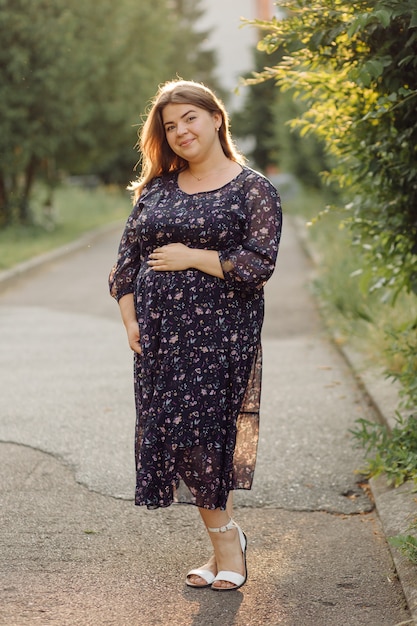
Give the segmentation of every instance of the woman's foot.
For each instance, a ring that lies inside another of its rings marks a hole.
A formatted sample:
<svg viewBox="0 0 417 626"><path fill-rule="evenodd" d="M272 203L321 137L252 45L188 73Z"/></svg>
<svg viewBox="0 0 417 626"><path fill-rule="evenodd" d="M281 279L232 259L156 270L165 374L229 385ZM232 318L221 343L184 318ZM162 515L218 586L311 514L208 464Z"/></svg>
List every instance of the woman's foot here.
<svg viewBox="0 0 417 626"><path fill-rule="evenodd" d="M199 568L195 570L191 570L187 575L186 582L187 586L203 588L210 586L213 582L217 573L217 567L215 555L212 555L206 564ZM204 578L197 573L198 572L204 575Z"/></svg>
<svg viewBox="0 0 417 626"><path fill-rule="evenodd" d="M218 574L212 585L212 589L221 591L238 589L245 583L247 578L246 561L246 537L239 527L231 520L227 525L219 529L207 528L210 532L213 545L215 550Z"/></svg>

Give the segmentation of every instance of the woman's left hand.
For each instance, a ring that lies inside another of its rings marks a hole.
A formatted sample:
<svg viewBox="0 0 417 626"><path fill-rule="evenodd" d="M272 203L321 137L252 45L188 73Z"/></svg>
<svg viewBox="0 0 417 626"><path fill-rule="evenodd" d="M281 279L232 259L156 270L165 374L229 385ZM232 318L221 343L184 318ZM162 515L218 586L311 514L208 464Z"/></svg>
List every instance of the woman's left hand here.
<svg viewBox="0 0 417 626"><path fill-rule="evenodd" d="M148 264L154 271L179 271L191 268L192 249L181 243L172 243L156 248L149 256Z"/></svg>

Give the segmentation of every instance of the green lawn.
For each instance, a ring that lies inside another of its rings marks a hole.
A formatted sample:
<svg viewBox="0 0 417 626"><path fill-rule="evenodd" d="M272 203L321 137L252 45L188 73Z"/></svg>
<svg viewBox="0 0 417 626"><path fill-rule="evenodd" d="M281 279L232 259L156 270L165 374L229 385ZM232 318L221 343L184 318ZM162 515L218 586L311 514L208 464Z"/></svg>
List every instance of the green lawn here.
<svg viewBox="0 0 417 626"><path fill-rule="evenodd" d="M17 264L70 242L74 240L85 232L112 222L123 221L127 218L131 209L131 203L128 191L124 192L117 188L108 188L100 187L93 190L88 190L77 187L63 186L55 192L53 210L48 214L43 207L43 189L37 189L35 195L33 204L34 224L26 227L12 226L0 230L0 270L8 269Z"/></svg>
<svg viewBox="0 0 417 626"><path fill-rule="evenodd" d="M375 365L394 372L399 371L404 365L404 359L397 349L396 355L386 349L392 345L392 333L400 333L417 319L417 299L414 294L401 294L393 306L389 292L380 289L370 293L369 288L371 274L361 248L352 244L352 236L348 227L343 227L344 212L335 210L325 211L326 203L321 193L310 191L303 191L286 203L284 210L297 217L300 229L314 253L317 264L317 275L312 287L320 303L323 316L335 339L341 343L347 343L362 354L370 366ZM314 217L324 212L316 221Z"/></svg>

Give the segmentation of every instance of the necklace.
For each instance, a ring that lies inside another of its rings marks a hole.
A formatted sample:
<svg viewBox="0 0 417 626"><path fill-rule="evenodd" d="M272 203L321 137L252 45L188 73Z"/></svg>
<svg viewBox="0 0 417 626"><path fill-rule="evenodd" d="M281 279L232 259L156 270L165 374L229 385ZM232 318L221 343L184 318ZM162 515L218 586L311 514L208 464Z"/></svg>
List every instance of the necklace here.
<svg viewBox="0 0 417 626"><path fill-rule="evenodd" d="M191 169L189 167L188 170L189 172L192 177L199 182L215 174L217 174L227 169L228 169L229 165L228 163L228 165L220 169L212 171L212 172L201 177L199 177L192 173Z"/></svg>

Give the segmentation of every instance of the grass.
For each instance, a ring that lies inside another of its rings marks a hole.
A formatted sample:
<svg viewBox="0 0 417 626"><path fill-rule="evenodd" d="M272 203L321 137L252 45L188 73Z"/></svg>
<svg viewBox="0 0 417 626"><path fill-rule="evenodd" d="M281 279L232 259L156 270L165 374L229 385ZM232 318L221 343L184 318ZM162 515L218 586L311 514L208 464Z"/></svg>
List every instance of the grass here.
<svg viewBox="0 0 417 626"><path fill-rule="evenodd" d="M362 419L356 421L356 428L350 431L356 443L365 449L366 466L359 470L368 477L384 475L388 484L397 487L407 481L417 484L417 299L415 295L401 294L392 305L387 293L379 292L369 293L366 269L366 261L358 246L353 245L349 230L341 225L343 221L343 213L335 211L325 212L325 200L321 194L304 191L287 203L287 211L298 217L309 248L313 251L317 264L317 276L314 287L325 321L333 336L339 341L352 347L362 356L365 366L377 367L390 377L400 383L399 409L396 413L394 426ZM390 543L394 546L413 563L417 564L417 519L415 519L405 533L389 538Z"/></svg>
<svg viewBox="0 0 417 626"><path fill-rule="evenodd" d="M394 306L390 303L389 294L382 291L369 293L369 274L363 270L367 265L360 248L352 244L351 235L347 227L343 227L344 212L335 210L325 211L326 202L323 195L318 192L304 190L285 204L288 213L297 216L302 230L318 264L316 277L313 287L320 304L323 316L337 342L347 344L362 354L366 365L375 366L394 373L400 373L405 364L404 356L398 351L393 351L389 349L392 344L392 334L401 333L417 319L417 298L412 294L403 294L399 296Z"/></svg>
<svg viewBox="0 0 417 626"><path fill-rule="evenodd" d="M2 252L0 258L0 270L8 269L17 264L70 242L89 230L114 222L125 220L129 214L131 206L129 194L115 187L99 187L93 190L89 190L72 186L62 186L55 191L53 211L47 211L44 207L45 191L39 186L35 191L33 202L33 224L25 226L12 225L0 231L0 248Z"/></svg>

